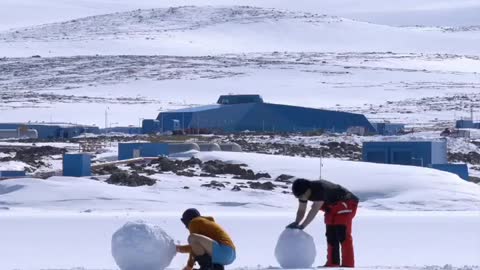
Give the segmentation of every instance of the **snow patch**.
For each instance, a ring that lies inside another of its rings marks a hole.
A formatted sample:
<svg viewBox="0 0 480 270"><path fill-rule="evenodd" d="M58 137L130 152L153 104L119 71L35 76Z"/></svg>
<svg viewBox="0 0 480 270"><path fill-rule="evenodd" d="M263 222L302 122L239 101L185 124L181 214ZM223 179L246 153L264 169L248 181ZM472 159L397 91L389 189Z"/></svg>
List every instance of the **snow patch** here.
<svg viewBox="0 0 480 270"><path fill-rule="evenodd" d="M21 171L31 168L32 167L23 162L19 161L7 161L5 162L0 162L0 170L4 170Z"/></svg>

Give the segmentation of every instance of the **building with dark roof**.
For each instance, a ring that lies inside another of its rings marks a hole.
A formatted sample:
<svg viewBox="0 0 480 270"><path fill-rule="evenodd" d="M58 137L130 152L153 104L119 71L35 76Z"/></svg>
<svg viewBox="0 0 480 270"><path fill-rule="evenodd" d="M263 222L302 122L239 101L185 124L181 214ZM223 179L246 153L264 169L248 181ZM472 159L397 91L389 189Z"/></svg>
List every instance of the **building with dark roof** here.
<svg viewBox="0 0 480 270"><path fill-rule="evenodd" d="M257 132L302 132L315 131L346 132L349 127L363 127L369 132L375 132L374 128L364 115L352 113L286 105L267 103L258 95L221 95L216 104L163 112L159 114L156 120L148 120L144 121L143 133L150 133L172 131L184 131L192 133L199 131L218 133Z"/></svg>

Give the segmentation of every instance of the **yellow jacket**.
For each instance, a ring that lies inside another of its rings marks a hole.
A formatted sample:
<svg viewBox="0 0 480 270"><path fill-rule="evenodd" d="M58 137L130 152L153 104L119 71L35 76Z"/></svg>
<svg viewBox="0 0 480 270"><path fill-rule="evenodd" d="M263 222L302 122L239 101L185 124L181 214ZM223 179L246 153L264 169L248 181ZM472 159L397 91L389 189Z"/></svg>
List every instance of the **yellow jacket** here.
<svg viewBox="0 0 480 270"><path fill-rule="evenodd" d="M190 234L197 234L205 236L214 240L220 244L223 245L229 246L235 249L233 242L229 235L227 234L223 228L214 221L213 217L199 217L192 219L189 225L189 230ZM193 267L195 262L195 258L190 245L185 245L183 246L178 246L179 252L182 253L190 253L190 254L187 266Z"/></svg>

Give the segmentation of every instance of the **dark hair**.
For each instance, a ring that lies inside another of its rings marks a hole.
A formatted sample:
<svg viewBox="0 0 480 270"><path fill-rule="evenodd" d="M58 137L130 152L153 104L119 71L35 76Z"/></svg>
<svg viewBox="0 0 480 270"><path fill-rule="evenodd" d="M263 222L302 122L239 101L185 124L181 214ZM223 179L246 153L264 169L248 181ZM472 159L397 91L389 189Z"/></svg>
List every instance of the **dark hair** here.
<svg viewBox="0 0 480 270"><path fill-rule="evenodd" d="M297 179L293 182L292 189L292 193L297 197L301 196L302 195L310 188L311 184L309 180L303 179Z"/></svg>
<svg viewBox="0 0 480 270"><path fill-rule="evenodd" d="M182 216L181 220L184 225L188 228L189 225L191 221L195 218L200 216L200 212L196 209L194 208L190 208L186 210L185 210Z"/></svg>

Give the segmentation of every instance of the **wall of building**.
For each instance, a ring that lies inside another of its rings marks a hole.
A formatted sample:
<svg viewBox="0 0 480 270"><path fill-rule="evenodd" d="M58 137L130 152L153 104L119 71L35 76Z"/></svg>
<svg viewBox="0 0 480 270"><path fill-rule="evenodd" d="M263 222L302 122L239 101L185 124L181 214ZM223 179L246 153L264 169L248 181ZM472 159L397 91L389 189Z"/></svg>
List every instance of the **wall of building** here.
<svg viewBox="0 0 480 270"><path fill-rule="evenodd" d="M472 120L457 120L456 123L456 128L475 128L475 125Z"/></svg>
<svg viewBox="0 0 480 270"><path fill-rule="evenodd" d="M118 143L118 159L121 160L130 159L138 157L155 157L169 154L169 149L167 143Z"/></svg>
<svg viewBox="0 0 480 270"><path fill-rule="evenodd" d="M63 157L63 176L78 177L91 176L91 155L83 153L79 153L77 154L65 154Z"/></svg>
<svg viewBox="0 0 480 270"><path fill-rule="evenodd" d="M434 164L430 167L432 168L448 172L453 173L457 175L461 178L468 181L469 179L469 175L468 168L467 164Z"/></svg>
<svg viewBox="0 0 480 270"><path fill-rule="evenodd" d="M151 119L144 119L142 122L142 126L141 133L144 134L154 134L160 132L162 132L162 126L160 121L159 120Z"/></svg>
<svg viewBox="0 0 480 270"><path fill-rule="evenodd" d="M105 129L100 129L100 134L104 134L105 132L110 133L121 133L134 135L137 134L145 134L142 132L142 128L138 127L113 127ZM144 133L147 134L149 133Z"/></svg>
<svg viewBox="0 0 480 270"><path fill-rule="evenodd" d="M401 134L400 133L404 130L405 130L405 125L403 124L383 123L372 123L372 125L376 131L377 134L388 136Z"/></svg>
<svg viewBox="0 0 480 270"><path fill-rule="evenodd" d="M38 139L66 139L75 137L80 135L84 133L88 133L99 134L99 128L91 126L62 125L48 124L43 124L15 123L0 123L0 129L21 129L25 127L29 129L36 130L38 135Z"/></svg>
<svg viewBox="0 0 480 270"><path fill-rule="evenodd" d="M180 129L191 129L196 130L207 129L213 132L240 132L248 130L258 132L298 132L322 130L337 132L346 132L349 127L354 126L364 126L370 133L375 131L373 127L364 115L333 111L323 110L292 106L264 103L244 103L246 104L225 105L197 111L193 110L180 111L160 113L157 119L161 122L163 121L163 126L166 131L170 131L174 130L174 120L178 120L180 124Z"/></svg>
<svg viewBox="0 0 480 270"><path fill-rule="evenodd" d="M38 132L34 129L29 129L25 130L17 128L18 129L0 129L0 139L13 138L20 138L37 139L38 137Z"/></svg>
<svg viewBox="0 0 480 270"><path fill-rule="evenodd" d="M449 164L447 157L447 146L446 141L416 142L410 142L365 142L363 145L363 160L369 162L404 165L410 165L428 167L457 174L461 179L469 180L468 167L466 164Z"/></svg>
<svg viewBox="0 0 480 270"><path fill-rule="evenodd" d="M369 162L392 164L406 165L427 166L431 164L433 160L443 159L443 157L432 157L433 154L444 156L439 150L432 151L432 147L439 147L438 145L434 146L433 142L411 142L407 141L405 142L367 142L363 143L363 160Z"/></svg>
<svg viewBox="0 0 480 270"><path fill-rule="evenodd" d="M432 159L431 164L447 164L448 162L448 155L447 142L445 141L435 141L433 142L432 143Z"/></svg>
<svg viewBox="0 0 480 270"><path fill-rule="evenodd" d="M0 171L0 178L11 178L22 177L26 176L26 172L24 171L19 171L3 170L4 171Z"/></svg>

